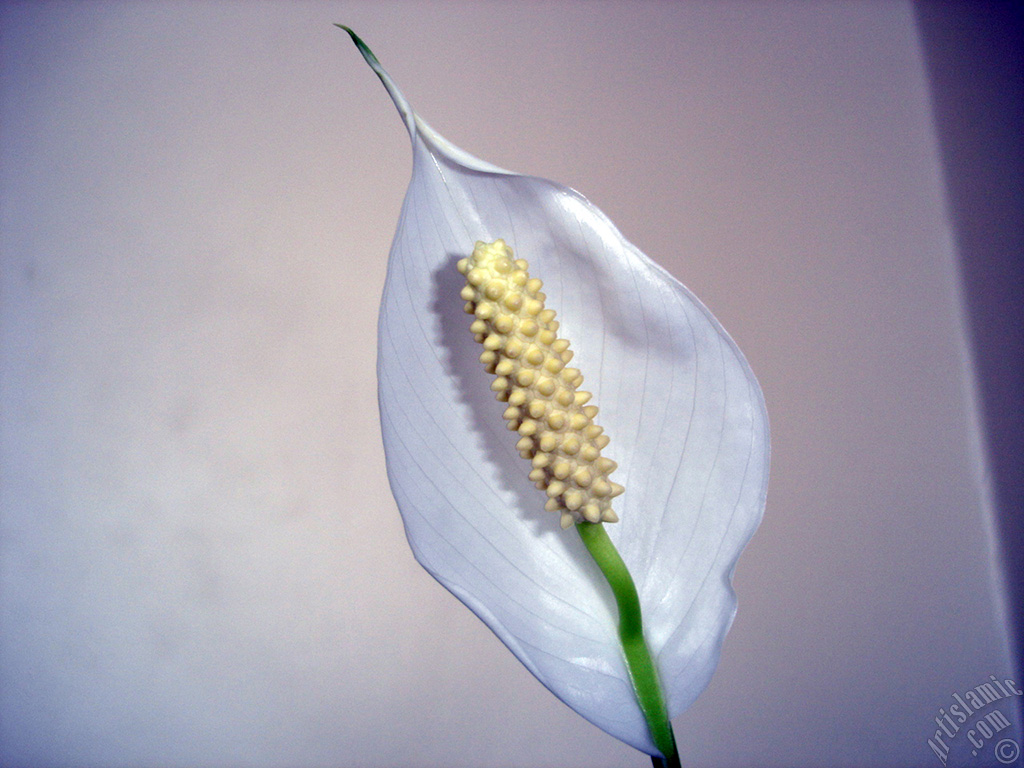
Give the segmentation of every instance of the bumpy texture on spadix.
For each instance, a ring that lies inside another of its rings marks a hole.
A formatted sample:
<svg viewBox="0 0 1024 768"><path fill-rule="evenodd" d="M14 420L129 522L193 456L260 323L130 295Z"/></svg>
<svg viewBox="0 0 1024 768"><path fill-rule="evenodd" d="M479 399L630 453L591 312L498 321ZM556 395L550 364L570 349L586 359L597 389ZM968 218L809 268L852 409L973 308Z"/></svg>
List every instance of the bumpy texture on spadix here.
<svg viewBox="0 0 1024 768"><path fill-rule="evenodd" d="M610 501L623 492L623 487L607 478L618 464L600 454L610 439L594 421L599 409L587 404L592 394L578 389L584 379L579 370L566 366L573 356L568 340L558 337L554 310L545 307L541 279L529 277L527 261L513 258L512 251L501 238L490 244L478 241L471 256L460 260L456 266L468 281L461 293L465 312L476 317L469 329L485 349L479 358L489 373L497 375L491 387L498 400L509 403L503 415L510 429L522 435L517 445L521 457L530 460L533 468L528 477L549 497L544 507L551 512L559 511L563 530L576 522L618 522Z"/></svg>

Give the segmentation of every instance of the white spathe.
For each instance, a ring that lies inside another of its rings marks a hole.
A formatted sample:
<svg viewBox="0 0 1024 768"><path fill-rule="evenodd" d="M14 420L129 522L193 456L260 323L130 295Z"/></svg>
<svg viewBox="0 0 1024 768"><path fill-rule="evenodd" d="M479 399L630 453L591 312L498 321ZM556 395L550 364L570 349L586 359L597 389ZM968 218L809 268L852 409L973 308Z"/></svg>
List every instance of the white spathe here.
<svg viewBox="0 0 1024 768"><path fill-rule="evenodd" d="M683 285L630 244L603 213L575 191L546 180L504 171L453 146L420 119L370 51L355 40L387 89L411 133L414 169L390 254L379 322L379 401L389 480L417 561L483 620L548 689L593 724L640 750L657 755L632 689L616 631L616 609L610 590L574 532L560 530L558 515L544 511L545 496L527 479L529 463L521 459L488 384L459 294L463 282L454 265L480 240L504 239L540 279L568 340L611 442L603 453L620 464L613 478L627 489L614 506L622 522L605 526L634 577L642 604L647 639L658 666L672 716L686 709L708 684L737 605L730 581L738 557L762 518L768 474L768 426L762 393L741 352L707 309Z"/></svg>

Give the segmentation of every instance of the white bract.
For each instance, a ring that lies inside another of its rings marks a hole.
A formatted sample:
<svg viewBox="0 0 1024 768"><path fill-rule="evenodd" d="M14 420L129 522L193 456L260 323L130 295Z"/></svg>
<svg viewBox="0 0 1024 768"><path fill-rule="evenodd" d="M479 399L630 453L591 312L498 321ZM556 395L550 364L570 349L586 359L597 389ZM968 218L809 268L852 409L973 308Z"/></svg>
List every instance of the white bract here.
<svg viewBox="0 0 1024 768"><path fill-rule="evenodd" d="M575 191L546 180L504 171L453 146L418 117L373 55L356 39L365 58L382 79L413 139L413 171L390 254L379 322L379 401L389 480L416 560L481 619L548 689L589 721L639 750L658 755L630 682L616 630L616 609L610 590L576 534L561 529L558 516L544 511L545 495L534 486L491 389L459 295L465 283L455 264L473 252L475 242L503 239L544 283L548 306L555 310L611 440L605 453L619 465L615 477L627 489L615 502L620 521L605 526L634 577L642 605L648 644L657 665L672 716L688 707L709 682L737 604L730 582L736 560L763 516L768 470L768 427L762 393L741 352L707 309L683 285L630 244L600 210Z"/></svg>

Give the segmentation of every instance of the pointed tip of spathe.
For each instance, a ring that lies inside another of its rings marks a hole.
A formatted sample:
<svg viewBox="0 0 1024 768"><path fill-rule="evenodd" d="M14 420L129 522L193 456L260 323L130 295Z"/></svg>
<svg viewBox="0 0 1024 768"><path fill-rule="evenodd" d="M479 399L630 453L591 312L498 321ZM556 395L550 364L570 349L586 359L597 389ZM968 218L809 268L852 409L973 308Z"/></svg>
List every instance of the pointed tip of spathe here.
<svg viewBox="0 0 1024 768"><path fill-rule="evenodd" d="M375 55L358 35L348 26L336 23L335 26L347 32L367 63L380 79L399 112L411 136L415 135L417 130L416 125L417 119L410 105L389 75L384 69Z"/></svg>
<svg viewBox="0 0 1024 768"><path fill-rule="evenodd" d="M335 26L347 32L358 49L363 56L371 66L375 64L379 67L379 62L371 50L352 28L339 23L334 23Z"/></svg>

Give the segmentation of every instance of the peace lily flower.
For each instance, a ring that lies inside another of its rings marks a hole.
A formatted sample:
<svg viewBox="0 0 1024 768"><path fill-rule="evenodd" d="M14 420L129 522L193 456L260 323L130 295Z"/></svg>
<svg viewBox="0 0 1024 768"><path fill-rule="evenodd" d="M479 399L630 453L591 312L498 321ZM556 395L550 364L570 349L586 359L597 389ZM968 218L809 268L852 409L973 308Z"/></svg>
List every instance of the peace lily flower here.
<svg viewBox="0 0 1024 768"><path fill-rule="evenodd" d="M684 286L625 240L609 219L579 193L546 180L509 172L471 156L436 133L417 115L368 47L344 26L404 118L412 141L413 171L389 258L379 322L379 404L389 480L416 559L484 622L547 688L591 723L660 761L678 762L668 718L685 710L708 684L737 605L730 581L737 560L763 515L768 471L768 429L762 393L742 354L708 310ZM576 483L581 451L541 446L542 433L566 436L573 427L597 446L587 483ZM544 320L551 333L533 365L508 343L531 318ZM490 300L504 313L505 292L526 290L512 305L541 299L546 306L495 330L494 311L479 308ZM544 396L532 374L527 385L516 379L523 365L558 383ZM560 396L572 424L548 422ZM532 418L528 397L548 397ZM494 277L504 275L504 288L487 293ZM498 260L481 266L477 251Z"/></svg>

